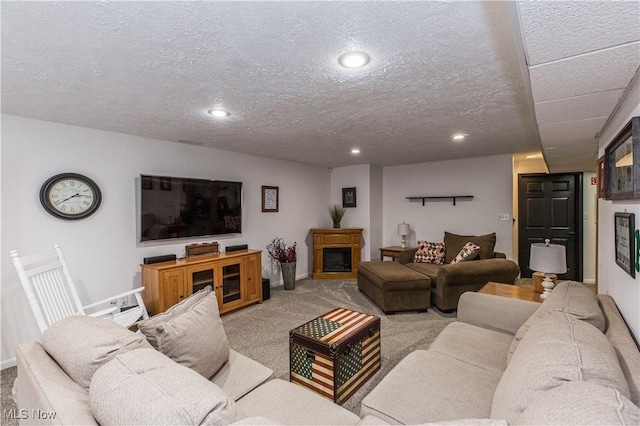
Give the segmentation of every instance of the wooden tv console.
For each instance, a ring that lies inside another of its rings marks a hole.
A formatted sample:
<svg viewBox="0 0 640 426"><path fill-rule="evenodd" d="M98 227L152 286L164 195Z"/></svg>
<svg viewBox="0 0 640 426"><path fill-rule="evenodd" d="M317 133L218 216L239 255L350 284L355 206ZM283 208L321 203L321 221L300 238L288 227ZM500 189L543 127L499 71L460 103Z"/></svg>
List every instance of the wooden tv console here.
<svg viewBox="0 0 640 426"><path fill-rule="evenodd" d="M216 294L221 314L255 303L262 303L262 281L261 250L241 250L235 252L212 255L205 255L176 260L145 265L141 265L142 273L142 284L145 288L143 298L150 315L154 315L165 311L170 307L191 295L195 292L210 285Z"/></svg>

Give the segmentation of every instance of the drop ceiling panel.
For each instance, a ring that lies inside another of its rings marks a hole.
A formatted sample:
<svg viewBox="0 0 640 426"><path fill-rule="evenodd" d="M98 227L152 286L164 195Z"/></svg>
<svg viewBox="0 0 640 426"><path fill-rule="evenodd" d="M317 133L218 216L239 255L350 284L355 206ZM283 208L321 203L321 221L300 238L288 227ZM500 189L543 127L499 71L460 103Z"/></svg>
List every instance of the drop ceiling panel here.
<svg viewBox="0 0 640 426"><path fill-rule="evenodd" d="M541 138L545 147L555 146L570 145L592 144L596 142L595 136L605 123L606 118L594 118L592 119L547 125L539 127Z"/></svg>
<svg viewBox="0 0 640 426"><path fill-rule="evenodd" d="M530 75L533 98L536 103L550 100L559 99L615 89L623 89L627 87L640 63L640 41L632 44L600 51L573 58L530 68Z"/></svg>
<svg viewBox="0 0 640 426"><path fill-rule="evenodd" d="M640 13L640 2L634 1L560 1L556 2L542 1L519 2L522 28L526 38L526 46L530 65L536 65L640 40L640 28L638 24Z"/></svg>
<svg viewBox="0 0 640 426"><path fill-rule="evenodd" d="M625 90L619 89L609 91L596 93L568 98L537 103L535 105L535 109L537 120L539 125L543 125L588 119L593 117L598 118L608 117Z"/></svg>

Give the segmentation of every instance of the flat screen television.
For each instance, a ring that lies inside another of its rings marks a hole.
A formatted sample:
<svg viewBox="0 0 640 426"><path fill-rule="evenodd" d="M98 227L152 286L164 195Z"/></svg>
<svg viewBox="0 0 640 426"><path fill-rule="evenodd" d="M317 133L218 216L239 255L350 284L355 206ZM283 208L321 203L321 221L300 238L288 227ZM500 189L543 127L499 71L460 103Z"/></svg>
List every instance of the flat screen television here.
<svg viewBox="0 0 640 426"><path fill-rule="evenodd" d="M141 201L140 210L140 241L149 241L176 238L185 238L242 233L242 182L145 175L140 175L140 186Z"/></svg>

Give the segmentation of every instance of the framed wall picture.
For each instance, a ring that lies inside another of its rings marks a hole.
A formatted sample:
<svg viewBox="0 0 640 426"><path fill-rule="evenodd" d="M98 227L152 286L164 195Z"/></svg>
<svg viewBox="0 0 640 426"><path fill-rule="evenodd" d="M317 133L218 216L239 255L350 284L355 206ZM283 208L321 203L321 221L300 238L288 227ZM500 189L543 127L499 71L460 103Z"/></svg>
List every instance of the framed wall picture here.
<svg viewBox="0 0 640 426"><path fill-rule="evenodd" d="M605 155L603 155L598 161L597 181L598 189L598 198L603 198L603 199L607 198L606 172Z"/></svg>
<svg viewBox="0 0 640 426"><path fill-rule="evenodd" d="M351 187L349 188L342 188L342 207L345 208L355 208L356 206L356 187Z"/></svg>
<svg viewBox="0 0 640 426"><path fill-rule="evenodd" d="M616 263L626 272L630 275L635 278L635 263L636 259L635 254L635 215L632 213L624 213L616 212L614 216L615 218L615 253Z"/></svg>
<svg viewBox="0 0 640 426"><path fill-rule="evenodd" d="M279 187L275 186L262 186L262 212L278 212L279 208Z"/></svg>
<svg viewBox="0 0 640 426"><path fill-rule="evenodd" d="M607 147L605 151L605 158L606 165L605 176L607 180L608 199L616 200L627 199L640 199L640 117L634 117Z"/></svg>

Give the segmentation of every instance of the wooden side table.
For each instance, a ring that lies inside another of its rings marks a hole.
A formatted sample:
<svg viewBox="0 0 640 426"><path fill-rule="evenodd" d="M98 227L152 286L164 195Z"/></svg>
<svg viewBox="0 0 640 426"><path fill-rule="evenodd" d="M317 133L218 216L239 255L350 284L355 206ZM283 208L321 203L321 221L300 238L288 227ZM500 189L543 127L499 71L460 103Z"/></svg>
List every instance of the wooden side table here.
<svg viewBox="0 0 640 426"><path fill-rule="evenodd" d="M487 282L477 293L481 293L494 295L536 302L541 303L542 301L539 294L534 291L533 287L528 287L492 282Z"/></svg>
<svg viewBox="0 0 640 426"><path fill-rule="evenodd" d="M403 252L413 250L416 248L408 247L403 248L399 246L390 246L388 247L379 248L380 252L380 260L384 260L384 256L393 258L394 260L400 257Z"/></svg>

